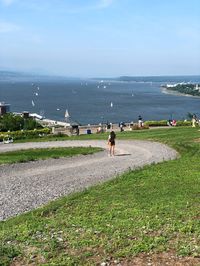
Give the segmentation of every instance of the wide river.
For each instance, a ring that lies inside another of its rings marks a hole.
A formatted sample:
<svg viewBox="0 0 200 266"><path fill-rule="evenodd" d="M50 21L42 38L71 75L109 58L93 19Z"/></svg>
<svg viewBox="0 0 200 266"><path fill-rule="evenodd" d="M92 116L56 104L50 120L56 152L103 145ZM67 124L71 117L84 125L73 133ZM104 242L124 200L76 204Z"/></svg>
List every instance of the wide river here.
<svg viewBox="0 0 200 266"><path fill-rule="evenodd" d="M136 121L140 114L144 120L179 119L185 119L188 112L195 113L200 117L200 98L190 97L163 93L161 87L161 82L129 82L111 81L89 80L69 80L59 79L43 80L32 81L28 80L16 81L0 80L0 102L5 102L11 104L11 111L16 112L29 111L32 113L37 113L43 115L47 118L58 120L64 120L65 111L67 109L73 121L77 121L83 124L104 123L108 121L113 123L123 121L125 122Z"/></svg>

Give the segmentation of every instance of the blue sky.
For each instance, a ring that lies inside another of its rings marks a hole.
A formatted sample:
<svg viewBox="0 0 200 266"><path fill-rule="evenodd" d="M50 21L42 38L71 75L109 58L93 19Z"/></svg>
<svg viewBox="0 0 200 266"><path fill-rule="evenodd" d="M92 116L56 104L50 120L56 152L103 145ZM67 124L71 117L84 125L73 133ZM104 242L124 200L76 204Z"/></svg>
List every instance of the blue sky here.
<svg viewBox="0 0 200 266"><path fill-rule="evenodd" d="M123 75L185 75L200 74L200 0L94 0L0 0L0 69L30 71L70 76L91 77L98 76L111 77Z"/></svg>

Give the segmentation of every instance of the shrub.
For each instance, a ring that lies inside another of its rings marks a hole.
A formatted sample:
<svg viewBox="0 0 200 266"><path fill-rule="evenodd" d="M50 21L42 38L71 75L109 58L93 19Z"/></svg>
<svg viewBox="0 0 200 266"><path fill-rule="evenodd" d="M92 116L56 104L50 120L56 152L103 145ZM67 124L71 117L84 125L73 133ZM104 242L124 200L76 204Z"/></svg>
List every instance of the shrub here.
<svg viewBox="0 0 200 266"><path fill-rule="evenodd" d="M26 139L34 137L38 137L46 135L51 133L51 129L47 128L42 128L44 129L25 130L16 131L8 132L1 132L0 135L0 140L2 140L7 137L12 137L14 139Z"/></svg>
<svg viewBox="0 0 200 266"><path fill-rule="evenodd" d="M42 128L42 126L36 121L32 118L24 118L19 115L11 114L13 113L10 113L0 116L0 131L1 131L5 132L9 130L12 131L16 131L21 129L30 130L34 129L35 128Z"/></svg>
<svg viewBox="0 0 200 266"><path fill-rule="evenodd" d="M141 127L140 127L136 124L135 124L130 128L133 130L138 130L149 129L149 126L148 125L144 125Z"/></svg>
<svg viewBox="0 0 200 266"><path fill-rule="evenodd" d="M167 122L169 121L165 120L161 120L159 121L146 121L145 120L144 125L153 126L168 126Z"/></svg>
<svg viewBox="0 0 200 266"><path fill-rule="evenodd" d="M145 125L156 127L157 126L168 126L168 121L166 120L161 120L159 121L145 121L144 124ZM179 120L176 122L176 126L191 126L191 121L187 121Z"/></svg>
<svg viewBox="0 0 200 266"><path fill-rule="evenodd" d="M191 121L187 121L179 120L177 122L177 126L191 126Z"/></svg>

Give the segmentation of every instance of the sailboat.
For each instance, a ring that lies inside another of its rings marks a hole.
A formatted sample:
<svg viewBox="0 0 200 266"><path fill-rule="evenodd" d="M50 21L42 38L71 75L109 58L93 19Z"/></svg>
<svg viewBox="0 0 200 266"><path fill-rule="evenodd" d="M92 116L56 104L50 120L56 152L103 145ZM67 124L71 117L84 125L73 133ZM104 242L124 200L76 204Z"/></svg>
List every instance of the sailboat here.
<svg viewBox="0 0 200 266"><path fill-rule="evenodd" d="M70 117L68 110L66 109L65 113L65 117L66 119Z"/></svg>
<svg viewBox="0 0 200 266"><path fill-rule="evenodd" d="M65 117L66 123L69 123L69 120L70 116L68 110L66 109L65 113Z"/></svg>
<svg viewBox="0 0 200 266"><path fill-rule="evenodd" d="M113 103L111 101L110 107L112 108L113 107Z"/></svg>

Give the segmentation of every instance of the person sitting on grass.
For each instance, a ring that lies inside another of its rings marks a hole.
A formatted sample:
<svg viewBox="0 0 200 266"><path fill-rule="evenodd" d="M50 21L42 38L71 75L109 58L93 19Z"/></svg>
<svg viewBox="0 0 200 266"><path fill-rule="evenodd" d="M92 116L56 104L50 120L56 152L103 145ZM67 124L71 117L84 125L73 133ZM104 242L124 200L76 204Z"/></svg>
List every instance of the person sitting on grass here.
<svg viewBox="0 0 200 266"><path fill-rule="evenodd" d="M115 141L116 135L114 131L111 131L109 135L108 141L109 149L109 154L110 156L114 156L115 154Z"/></svg>

